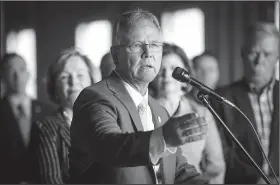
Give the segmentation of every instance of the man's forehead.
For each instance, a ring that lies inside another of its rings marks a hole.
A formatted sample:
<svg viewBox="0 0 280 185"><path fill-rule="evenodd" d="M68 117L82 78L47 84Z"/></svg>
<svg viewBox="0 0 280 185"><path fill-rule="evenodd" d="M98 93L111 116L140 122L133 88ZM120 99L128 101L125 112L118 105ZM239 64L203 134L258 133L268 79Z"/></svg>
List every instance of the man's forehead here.
<svg viewBox="0 0 280 185"><path fill-rule="evenodd" d="M134 24L131 24L127 27L131 29L131 28L140 27L145 27L143 26L149 27L153 27L158 29L156 25L152 20L145 18L138 18L138 19L134 21Z"/></svg>
<svg viewBox="0 0 280 185"><path fill-rule="evenodd" d="M279 50L279 38L274 37L276 36L265 34L261 34L257 35L251 36L251 38L248 38L244 45L245 47L246 48L250 50L255 49L261 49L269 51Z"/></svg>
<svg viewBox="0 0 280 185"><path fill-rule="evenodd" d="M271 44L275 44L279 43L279 38L275 37L274 35L262 33L257 33L259 34L252 35L251 38L248 39L248 43L252 45L262 43L270 42Z"/></svg>
<svg viewBox="0 0 280 185"><path fill-rule="evenodd" d="M162 39L162 35L160 31L156 26L151 20L144 19L140 19L136 21L135 24L131 25L122 31L122 40L125 41L130 41L136 39L136 40L142 38L142 37L146 37L149 39L154 40L152 39L157 40Z"/></svg>

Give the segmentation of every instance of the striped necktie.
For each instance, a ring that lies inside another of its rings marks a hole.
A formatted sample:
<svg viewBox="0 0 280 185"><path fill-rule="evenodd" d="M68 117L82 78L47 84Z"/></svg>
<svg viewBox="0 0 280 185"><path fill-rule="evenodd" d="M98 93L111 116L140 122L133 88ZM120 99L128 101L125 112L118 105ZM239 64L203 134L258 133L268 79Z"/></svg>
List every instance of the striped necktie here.
<svg viewBox="0 0 280 185"><path fill-rule="evenodd" d="M147 104L145 100L144 100L137 106L139 107L137 107L140 118L145 132L147 129Z"/></svg>

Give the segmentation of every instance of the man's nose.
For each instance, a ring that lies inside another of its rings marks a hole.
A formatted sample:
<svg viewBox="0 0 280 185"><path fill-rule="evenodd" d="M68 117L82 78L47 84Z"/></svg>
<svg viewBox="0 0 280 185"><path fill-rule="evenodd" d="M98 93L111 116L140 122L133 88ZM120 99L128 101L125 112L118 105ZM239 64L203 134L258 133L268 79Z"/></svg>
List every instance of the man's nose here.
<svg viewBox="0 0 280 185"><path fill-rule="evenodd" d="M142 54L142 58L151 58L152 57L152 53L150 49L150 44L144 44L143 48L144 52Z"/></svg>
<svg viewBox="0 0 280 185"><path fill-rule="evenodd" d="M254 62L256 66L257 65L261 63L265 62L265 57L264 53L260 52L259 53L258 52Z"/></svg>

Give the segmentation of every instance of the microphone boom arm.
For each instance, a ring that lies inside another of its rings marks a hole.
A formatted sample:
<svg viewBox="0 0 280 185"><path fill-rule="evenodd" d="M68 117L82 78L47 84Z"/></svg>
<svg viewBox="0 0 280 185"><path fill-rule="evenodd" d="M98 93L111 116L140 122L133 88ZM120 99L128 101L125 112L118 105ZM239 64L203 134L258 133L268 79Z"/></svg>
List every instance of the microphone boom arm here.
<svg viewBox="0 0 280 185"><path fill-rule="evenodd" d="M231 137L235 143L242 151L245 155L252 163L257 170L261 175L264 180L265 180L267 184L272 184L272 183L260 168L242 145L233 134L223 121L211 106L207 99L206 98L204 93L200 92L197 95L197 97L209 110L219 121L223 127Z"/></svg>

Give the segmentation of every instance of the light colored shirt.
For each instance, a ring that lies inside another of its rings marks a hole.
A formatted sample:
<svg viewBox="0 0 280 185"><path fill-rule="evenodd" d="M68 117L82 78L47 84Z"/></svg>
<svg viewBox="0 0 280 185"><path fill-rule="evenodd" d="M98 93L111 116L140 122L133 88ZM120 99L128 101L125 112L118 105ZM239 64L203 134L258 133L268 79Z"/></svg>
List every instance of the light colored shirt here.
<svg viewBox="0 0 280 185"><path fill-rule="evenodd" d="M31 118L31 100L30 98L25 96L25 97L14 96L10 96L9 95L8 100L11 106L13 112L17 119L18 117L19 119L20 114L18 108L19 105L21 104L23 107L24 112L27 118Z"/></svg>
<svg viewBox="0 0 280 185"><path fill-rule="evenodd" d="M275 79L273 79L263 90L261 93L256 93L253 86L251 84L250 86L250 90L252 90L248 93L249 97L252 107L256 123L257 131L261 141L262 146L266 155L268 156L269 152L269 145L271 129L271 125L273 110L274 109L273 104L273 88L275 83ZM264 158L262 168L264 172L268 175L269 175L269 166L265 159Z"/></svg>

